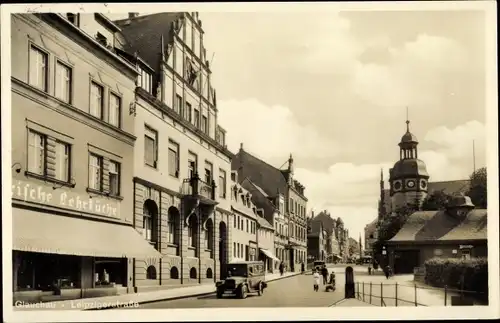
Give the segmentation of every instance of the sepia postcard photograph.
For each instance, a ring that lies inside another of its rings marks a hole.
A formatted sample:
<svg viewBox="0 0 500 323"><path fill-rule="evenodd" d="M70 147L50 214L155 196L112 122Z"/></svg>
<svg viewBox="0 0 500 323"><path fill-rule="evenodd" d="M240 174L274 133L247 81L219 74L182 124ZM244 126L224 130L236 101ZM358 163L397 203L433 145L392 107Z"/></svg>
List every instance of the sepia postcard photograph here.
<svg viewBox="0 0 500 323"><path fill-rule="evenodd" d="M4 322L187 321L478 319L499 318L498 96L496 1L437 1L379 2L229 3L14 4L1 6L2 225Z"/></svg>

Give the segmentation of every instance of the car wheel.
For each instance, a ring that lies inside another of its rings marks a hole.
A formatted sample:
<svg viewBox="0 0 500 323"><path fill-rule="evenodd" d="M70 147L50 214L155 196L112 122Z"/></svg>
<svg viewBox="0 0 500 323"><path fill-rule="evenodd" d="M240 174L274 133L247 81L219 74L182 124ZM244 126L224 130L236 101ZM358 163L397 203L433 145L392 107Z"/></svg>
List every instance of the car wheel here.
<svg viewBox="0 0 500 323"><path fill-rule="evenodd" d="M216 295L218 299L222 298L223 296L223 291L221 290L217 290Z"/></svg>
<svg viewBox="0 0 500 323"><path fill-rule="evenodd" d="M245 299L247 296L247 289L246 285L243 285L240 290L240 297L241 299Z"/></svg>
<svg viewBox="0 0 500 323"><path fill-rule="evenodd" d="M264 292L264 287L262 283L259 283L258 290L258 296L262 296Z"/></svg>

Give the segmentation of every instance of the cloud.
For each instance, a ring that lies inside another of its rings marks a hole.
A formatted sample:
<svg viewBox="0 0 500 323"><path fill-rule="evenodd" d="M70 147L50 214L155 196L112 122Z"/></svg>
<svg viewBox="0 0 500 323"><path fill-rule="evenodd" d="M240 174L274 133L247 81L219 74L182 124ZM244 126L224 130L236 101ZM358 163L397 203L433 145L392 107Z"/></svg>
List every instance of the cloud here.
<svg viewBox="0 0 500 323"><path fill-rule="evenodd" d="M358 232L362 232L365 225L372 221L377 215L377 205L380 194L379 187L380 169L384 169L384 179L388 180L388 169L393 166L395 161L370 164L336 163L330 166L327 171L315 171L303 168L296 169L294 177L306 186L306 195L309 199L308 207L318 212L327 209L334 218L341 217L354 238L357 238ZM425 162L432 181L467 179L472 170L471 166L470 153L465 147L463 143L469 143L475 138L478 147L484 147L485 131L484 125L476 121L471 121L452 129L442 126L429 130L424 140L438 144L438 148L434 150L422 150L419 154L419 158ZM388 188L387 181L384 186ZM425 142L419 146L425 146Z"/></svg>
<svg viewBox="0 0 500 323"><path fill-rule="evenodd" d="M240 143L244 143L245 149L253 152L259 156L263 156L267 159L278 158L286 158L291 152L294 156L301 157L320 156L325 158L334 156L338 148L336 143L322 136L317 130L310 126L301 124L287 107L277 105L268 106L254 99L240 101L234 100L220 101L218 105L219 109L218 122L225 127L228 133L227 140L228 146L233 152L238 150Z"/></svg>

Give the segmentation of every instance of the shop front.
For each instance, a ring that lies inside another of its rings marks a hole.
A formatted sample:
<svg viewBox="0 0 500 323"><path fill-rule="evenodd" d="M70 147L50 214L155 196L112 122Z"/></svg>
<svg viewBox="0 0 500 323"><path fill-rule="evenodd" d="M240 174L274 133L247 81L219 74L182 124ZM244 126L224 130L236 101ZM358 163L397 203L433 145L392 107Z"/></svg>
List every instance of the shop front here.
<svg viewBox="0 0 500 323"><path fill-rule="evenodd" d="M123 294L133 291L132 282L132 258L141 257L159 258L160 254L146 242L131 225L100 221L96 219L70 216L29 208L13 207L13 283L14 301L35 302L42 302Z"/></svg>
<svg viewBox="0 0 500 323"><path fill-rule="evenodd" d="M260 254L259 259L265 263L266 272L272 273L274 267L273 263L278 266L281 261L270 250L263 248L259 248Z"/></svg>

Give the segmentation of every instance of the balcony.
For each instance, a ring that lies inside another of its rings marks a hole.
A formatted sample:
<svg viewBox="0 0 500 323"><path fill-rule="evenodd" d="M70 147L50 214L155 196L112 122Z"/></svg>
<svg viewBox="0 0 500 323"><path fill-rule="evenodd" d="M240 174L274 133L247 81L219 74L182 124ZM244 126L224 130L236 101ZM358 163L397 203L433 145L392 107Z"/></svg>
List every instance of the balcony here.
<svg viewBox="0 0 500 323"><path fill-rule="evenodd" d="M202 201L210 202L207 204L216 204L216 193L215 191L216 187L215 183L212 179L210 184L202 180L196 172L191 178L184 179L183 181L181 193L186 196L192 196L190 197L200 198L201 202Z"/></svg>

